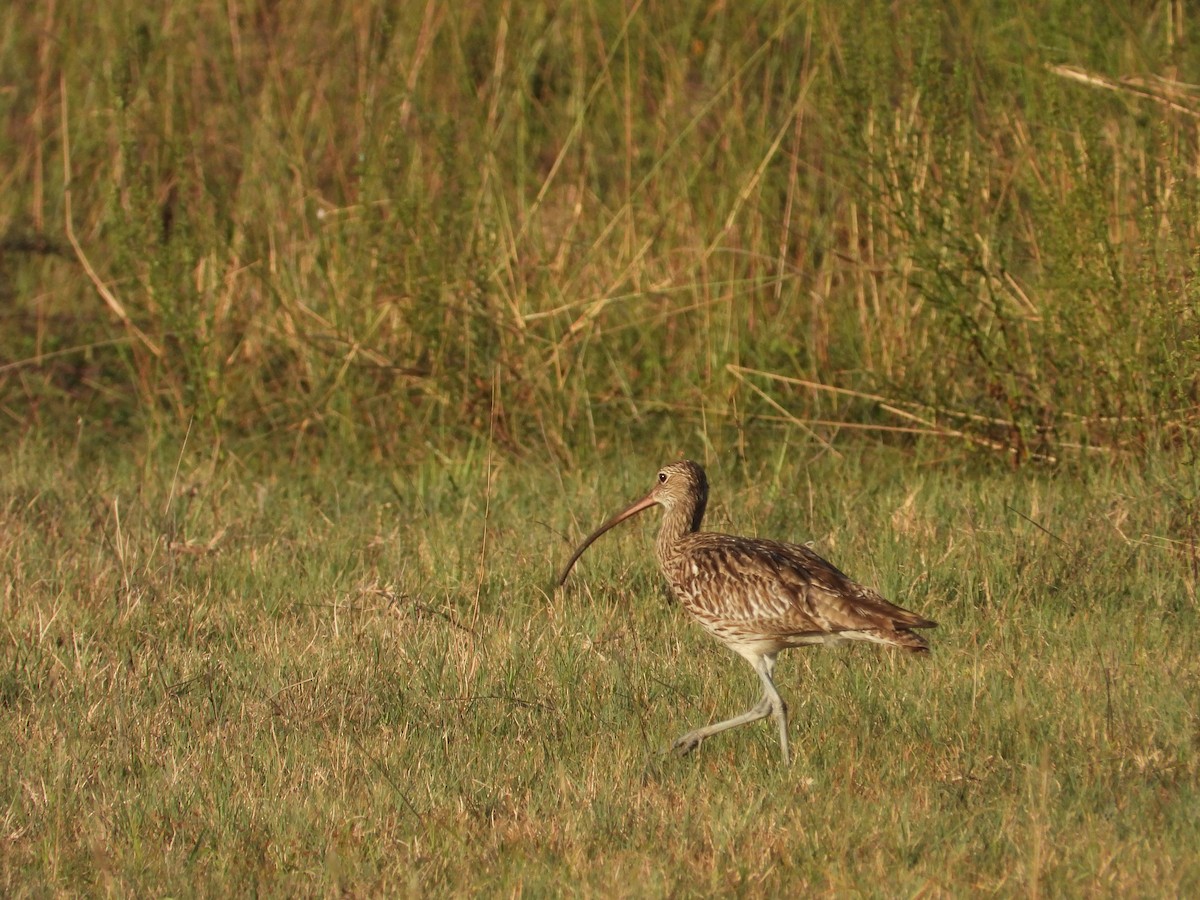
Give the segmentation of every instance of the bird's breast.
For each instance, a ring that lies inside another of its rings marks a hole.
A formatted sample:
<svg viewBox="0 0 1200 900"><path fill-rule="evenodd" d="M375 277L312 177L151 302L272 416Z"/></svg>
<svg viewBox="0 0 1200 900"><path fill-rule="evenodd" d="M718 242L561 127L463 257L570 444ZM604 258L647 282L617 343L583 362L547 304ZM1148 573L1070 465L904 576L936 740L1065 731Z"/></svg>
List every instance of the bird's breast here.
<svg viewBox="0 0 1200 900"><path fill-rule="evenodd" d="M727 641L744 634L758 633L764 623L778 616L780 603L774 601L762 590L763 584L752 579L740 578L704 557L683 557L663 568L672 589L682 606L698 620L706 629Z"/></svg>

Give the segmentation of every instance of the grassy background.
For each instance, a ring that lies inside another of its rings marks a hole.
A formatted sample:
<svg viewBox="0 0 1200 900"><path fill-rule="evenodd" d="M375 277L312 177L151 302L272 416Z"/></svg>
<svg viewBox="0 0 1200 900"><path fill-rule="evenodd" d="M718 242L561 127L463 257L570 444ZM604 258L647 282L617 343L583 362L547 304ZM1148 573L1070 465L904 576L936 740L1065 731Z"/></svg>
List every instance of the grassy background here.
<svg viewBox="0 0 1200 900"><path fill-rule="evenodd" d="M903 603L941 619L925 661L864 647L784 655L777 680L793 711L794 764L784 771L770 724L715 737L687 759L667 754L670 740L700 723L743 709L758 695L753 673L665 601L648 550L649 524L598 545L565 593L547 588L569 545L557 532L567 502L597 515L638 485L616 468L566 481L544 468L474 459L392 483L387 470L325 466L316 475L251 473L236 462L185 464L176 483L168 460L91 469L26 445L3 474L5 666L0 676L0 738L11 748L0 777L5 800L0 884L7 895L31 890L310 893L559 893L635 895L817 891L832 894L1192 894L1200 883L1195 841L1200 815L1196 548L1172 543L1196 508L1196 476L1185 490L1166 471L1133 480L1101 474L1077 481L1001 474L954 477L884 451L789 462L777 473L714 465L713 523L805 540Z"/></svg>
<svg viewBox="0 0 1200 900"><path fill-rule="evenodd" d="M0 730L11 752L0 777L0 879L5 893L520 893L647 894L1196 893L1200 786L1196 590L1200 561L1200 326L1195 247L1200 245L1200 59L1181 2L1098 6L1081 18L1076 4L534 3L109 3L59 1L0 9L0 566L3 570ZM704 460L713 483L712 527L815 543L853 575L941 623L929 661L863 648L786 656L778 680L793 709L794 766L782 772L769 726L721 735L685 761L663 754L672 737L751 702L754 676L666 601L648 553L649 524L604 540L557 595L548 584L576 538L645 487L658 463L681 454Z"/></svg>
<svg viewBox="0 0 1200 900"><path fill-rule="evenodd" d="M1178 3L1157 3L1135 12L1105 6L1081 22L1070 3L967 4L951 10L888 3L818 4L406 3L173 4L165 13L140 4L63 2L0 12L4 174L0 204L5 418L24 428L78 412L167 436L194 420L206 438L279 433L411 460L429 443L447 452L493 423L495 440L512 452L543 450L565 461L630 431L652 436L665 418L721 424L830 421L965 433L981 446L1020 457L1195 443L1199 332L1193 255L1200 238L1197 57Z"/></svg>

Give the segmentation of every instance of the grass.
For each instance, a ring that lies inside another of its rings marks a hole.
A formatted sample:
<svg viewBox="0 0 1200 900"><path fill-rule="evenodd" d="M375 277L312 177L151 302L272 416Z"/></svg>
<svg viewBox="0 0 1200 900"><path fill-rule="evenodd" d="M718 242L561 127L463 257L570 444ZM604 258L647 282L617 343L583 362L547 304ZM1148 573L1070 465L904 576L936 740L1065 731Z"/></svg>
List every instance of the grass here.
<svg viewBox="0 0 1200 900"><path fill-rule="evenodd" d="M446 453L496 424L494 439L510 453L552 447L562 461L611 444L614 429L653 435L664 416L723 423L778 421L826 434L831 425L890 427L974 444L1018 461L1196 445L1198 325L1194 249L1200 242L1194 128L1200 60L1174 2L1131 14L1107 7L1080 21L1071 2L907 8L873 0L835 9L804 3L709 7L699 3L454 4L289 3L277 11L192 0L166 11L71 4L0 13L3 154L14 161L0 185L0 280L7 324L0 338L0 410L17 430L88 416L174 443L189 422L211 439L267 433L409 459L431 443Z"/></svg>
<svg viewBox="0 0 1200 900"><path fill-rule="evenodd" d="M1200 534L1200 293L1197 289L1200 47L1178 2L1088 10L1064 0L991 4L609 2L404 4L190 0L165 6L60 2L0 8L0 647L0 816L0 890L7 894L793 894L1197 894L1197 541ZM683 761L664 753L673 737L752 701L754 676L667 601L651 563L649 523L603 539L558 594L548 586L576 539L644 488L661 460L703 458L714 487L709 527L807 541L894 600L942 623L923 662L864 647L787 655L776 675L793 711L794 765L784 772L769 725L721 735Z"/></svg>
<svg viewBox="0 0 1200 900"><path fill-rule="evenodd" d="M653 471L568 473L477 457L405 474L374 467L281 476L247 459L152 458L89 466L30 443L7 452L0 492L5 582L1 737L14 749L2 771L4 892L411 893L751 894L809 891L826 894L1190 894L1200 881L1193 848L1200 810L1195 498L1173 473L1097 471L1079 480L916 465L893 450L845 456L797 452L770 479L762 469L713 465L712 526L810 540L846 569L941 623L927 661L863 647L784 655L778 681L793 710L794 764L782 771L772 727L748 727L712 739L689 759L668 755L669 740L693 726L747 706L756 694L752 673L665 600L650 557L651 524L633 525L594 548L565 592L546 592L573 539L642 487Z"/></svg>

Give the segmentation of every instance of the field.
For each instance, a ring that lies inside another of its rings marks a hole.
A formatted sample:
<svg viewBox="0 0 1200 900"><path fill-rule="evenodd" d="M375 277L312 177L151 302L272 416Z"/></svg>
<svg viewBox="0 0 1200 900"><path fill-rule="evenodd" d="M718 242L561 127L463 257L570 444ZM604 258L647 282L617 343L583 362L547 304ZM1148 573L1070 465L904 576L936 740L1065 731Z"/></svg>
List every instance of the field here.
<svg viewBox="0 0 1200 900"><path fill-rule="evenodd" d="M62 0L0 10L0 417L0 742L0 891L7 896L116 895L1183 896L1200 893L1200 293L1195 272L1200 235L1200 59L1182 3L1098 9L1083 22L1074 3L924 4L364 3L92 5ZM684 759L667 752L673 737L751 705L758 688L747 665L705 636L668 596L652 561L653 511L601 540L558 592L552 578L579 538L650 485L658 464L683 455L704 463L712 488L707 527L806 543L895 602L938 621L928 659L862 646L785 653L775 679L792 710L792 764L785 769L769 723L722 733Z"/></svg>
<svg viewBox="0 0 1200 900"><path fill-rule="evenodd" d="M785 654L777 679L793 710L794 763L782 770L773 727L763 723L715 737L686 759L668 754L669 740L699 724L747 707L758 690L749 667L706 637L663 593L652 565L648 524L596 546L565 592L548 589L569 548L570 508L598 520L654 474L614 468L559 480L553 471L473 457L452 469L424 468L402 485L380 468L277 474L201 458L175 474L169 458L97 470L27 447L8 456L4 480L7 660L1 682L4 744L19 749L5 766L4 890L330 893L776 894L1191 894L1200 882L1195 840L1200 823L1196 548L1168 540L1195 504L1165 472L1135 478L980 475L912 465L893 453L787 464L779 471L715 465L714 525L807 540L902 604L940 619L928 660L861 647Z"/></svg>

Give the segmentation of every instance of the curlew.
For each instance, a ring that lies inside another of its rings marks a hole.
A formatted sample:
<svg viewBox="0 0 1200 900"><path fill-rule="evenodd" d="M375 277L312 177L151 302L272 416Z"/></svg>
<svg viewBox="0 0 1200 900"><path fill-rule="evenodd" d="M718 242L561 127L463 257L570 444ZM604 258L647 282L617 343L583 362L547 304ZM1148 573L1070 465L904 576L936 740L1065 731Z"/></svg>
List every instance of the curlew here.
<svg viewBox="0 0 1200 900"><path fill-rule="evenodd" d="M655 545L659 566L680 602L709 633L748 661L761 679L763 695L756 705L742 714L694 730L675 741L672 748L684 755L718 732L772 716L777 724L784 765L789 761L787 709L771 678L778 652L788 648L859 640L900 647L911 652L928 652L927 642L911 629L935 627L937 623L892 604L875 591L855 582L808 547L773 541L699 531L709 495L705 473L699 464L686 459L663 467L651 492L608 520L582 542L562 571L557 582L561 588L576 561L597 538L621 522L656 504L664 508L663 522Z"/></svg>

